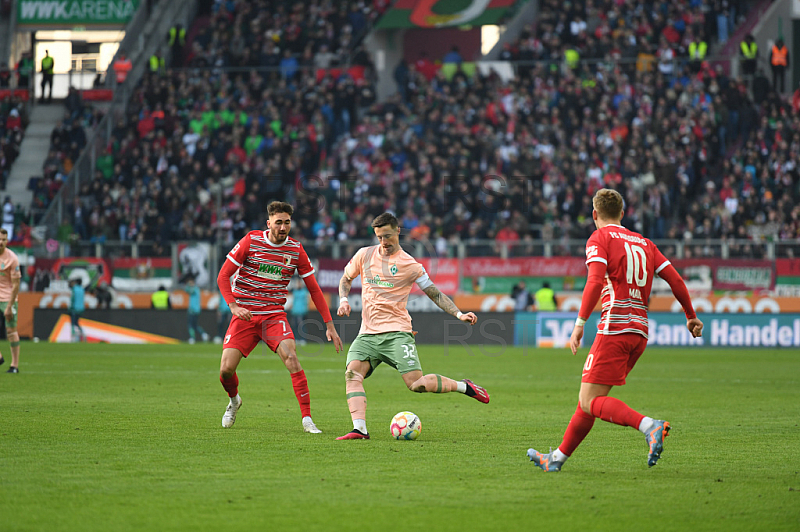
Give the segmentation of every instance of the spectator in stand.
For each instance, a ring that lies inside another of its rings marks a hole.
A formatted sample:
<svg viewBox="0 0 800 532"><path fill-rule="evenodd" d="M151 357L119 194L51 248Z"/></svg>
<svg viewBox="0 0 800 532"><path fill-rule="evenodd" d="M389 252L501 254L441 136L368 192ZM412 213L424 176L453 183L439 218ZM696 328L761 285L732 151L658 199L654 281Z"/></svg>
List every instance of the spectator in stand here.
<svg viewBox="0 0 800 532"><path fill-rule="evenodd" d="M528 289L524 280L520 280L512 289L510 296L515 301L515 310L519 312L531 310L535 303L534 299Z"/></svg>
<svg viewBox="0 0 800 532"><path fill-rule="evenodd" d="M454 45L449 52L445 55L443 59L443 63L461 63L463 60L458 46Z"/></svg>
<svg viewBox="0 0 800 532"><path fill-rule="evenodd" d="M97 309L110 309L114 297L110 288L105 280L100 280L93 291L97 301Z"/></svg>
<svg viewBox="0 0 800 532"><path fill-rule="evenodd" d="M130 60L126 56L124 52L120 52L117 58L114 62L112 68L115 74L116 85L120 85L123 84L127 78L129 72L132 70L133 66Z"/></svg>
<svg viewBox="0 0 800 532"><path fill-rule="evenodd" d="M20 88L29 88L30 84L30 79L33 74L34 68L34 62L31 56L31 52L24 52L16 66L17 78L18 79L17 86Z"/></svg>
<svg viewBox="0 0 800 532"><path fill-rule="evenodd" d="M791 104L792 106L792 110L795 115L800 115L800 86L794 91Z"/></svg>
<svg viewBox="0 0 800 532"><path fill-rule="evenodd" d="M11 72L8 66L8 62L2 61L4 62L0 62L0 88L9 88L10 86Z"/></svg>
<svg viewBox="0 0 800 532"><path fill-rule="evenodd" d="M15 209L10 196L6 196L2 209L2 227L7 233L9 241L13 240L13 238L15 227Z"/></svg>
<svg viewBox="0 0 800 532"><path fill-rule="evenodd" d="M68 90L68 94L65 100L65 105L70 116L73 120L81 116L83 112L83 105L80 92L73 87L71 85Z"/></svg>
<svg viewBox="0 0 800 532"><path fill-rule="evenodd" d="M4 188L12 166L19 155L27 120L24 103L19 99L13 96L0 101L0 188Z"/></svg>

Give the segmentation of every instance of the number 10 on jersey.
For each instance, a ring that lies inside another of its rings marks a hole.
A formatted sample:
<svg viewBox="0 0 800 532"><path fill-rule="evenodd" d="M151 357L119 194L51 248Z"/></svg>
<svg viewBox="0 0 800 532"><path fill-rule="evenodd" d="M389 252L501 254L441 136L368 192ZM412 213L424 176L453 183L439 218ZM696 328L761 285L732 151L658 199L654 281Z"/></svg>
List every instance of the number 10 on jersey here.
<svg viewBox="0 0 800 532"><path fill-rule="evenodd" d="M646 255L644 249L638 245L631 245L625 241L624 245L627 257L627 266L626 275L628 284L634 284L634 280L637 286L642 287L647 284L647 272Z"/></svg>

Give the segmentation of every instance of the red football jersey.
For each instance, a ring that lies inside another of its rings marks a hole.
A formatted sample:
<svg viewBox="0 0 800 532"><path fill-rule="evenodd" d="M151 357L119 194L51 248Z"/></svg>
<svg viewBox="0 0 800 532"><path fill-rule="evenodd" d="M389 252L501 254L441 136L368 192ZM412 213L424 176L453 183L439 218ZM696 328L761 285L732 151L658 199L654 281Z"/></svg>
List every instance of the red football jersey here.
<svg viewBox="0 0 800 532"><path fill-rule="evenodd" d="M232 287L232 292L238 305L249 310L255 315L283 312L288 293L287 287L295 271L303 278L312 275L315 271L301 243L289 236L284 243L277 245L269 242L267 231L251 231L236 244L226 258L240 268Z"/></svg>
<svg viewBox="0 0 800 532"><path fill-rule="evenodd" d="M597 333L607 335L630 333L637 333L647 338L648 334L647 306L654 276L665 268L670 263L650 240L619 225L608 225L594 232L586 243L586 263L599 262L606 264L606 284L601 293L602 311Z"/></svg>

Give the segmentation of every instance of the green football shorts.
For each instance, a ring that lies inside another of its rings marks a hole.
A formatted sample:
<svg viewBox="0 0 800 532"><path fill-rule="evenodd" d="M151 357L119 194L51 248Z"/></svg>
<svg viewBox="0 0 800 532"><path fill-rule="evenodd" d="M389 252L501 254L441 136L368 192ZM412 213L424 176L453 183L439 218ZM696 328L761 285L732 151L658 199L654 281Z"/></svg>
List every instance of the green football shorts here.
<svg viewBox="0 0 800 532"><path fill-rule="evenodd" d="M354 360L366 361L370 362L370 369L365 377L369 377L377 366L384 362L397 370L402 374L417 370L422 370L417 353L414 335L407 332L390 332L378 334L359 334L348 349L347 364Z"/></svg>
<svg viewBox="0 0 800 532"><path fill-rule="evenodd" d="M18 301L15 301L13 306L11 319L6 319L6 328L17 328L18 312ZM4 314L8 306L9 302L5 301L6 302L0 302L0 313Z"/></svg>

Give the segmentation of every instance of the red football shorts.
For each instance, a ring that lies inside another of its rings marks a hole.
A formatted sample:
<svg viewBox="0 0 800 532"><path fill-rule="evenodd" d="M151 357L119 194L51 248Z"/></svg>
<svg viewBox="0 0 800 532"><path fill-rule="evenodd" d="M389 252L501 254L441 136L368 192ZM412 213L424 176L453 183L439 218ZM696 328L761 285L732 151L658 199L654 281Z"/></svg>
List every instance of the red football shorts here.
<svg viewBox="0 0 800 532"><path fill-rule="evenodd" d="M618 335L597 335L588 355L583 369L581 382L588 383L611 385L624 385L627 376L645 350L648 340L644 336L634 333L627 333Z"/></svg>
<svg viewBox="0 0 800 532"><path fill-rule="evenodd" d="M283 340L290 339L294 340L293 332L289 325L287 317L284 312L265 315L253 315L251 321L246 321L233 317L227 331L223 344L223 348L234 348L240 351L244 357L248 356L262 339L272 351L276 352L279 345Z"/></svg>

